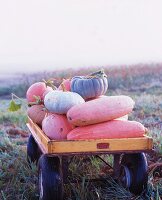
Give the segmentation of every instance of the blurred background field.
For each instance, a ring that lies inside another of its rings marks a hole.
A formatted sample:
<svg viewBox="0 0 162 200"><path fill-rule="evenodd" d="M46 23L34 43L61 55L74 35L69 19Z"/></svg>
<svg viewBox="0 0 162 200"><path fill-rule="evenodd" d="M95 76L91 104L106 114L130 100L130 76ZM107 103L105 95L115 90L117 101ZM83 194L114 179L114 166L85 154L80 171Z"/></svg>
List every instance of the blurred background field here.
<svg viewBox="0 0 162 200"><path fill-rule="evenodd" d="M143 64L133 65L113 66L103 67L105 72L108 76L109 84L109 91L121 89L124 91L143 92L147 89L147 93L152 91L154 89L159 92L161 87L162 82L161 78L162 70L162 63L155 63L151 64ZM37 81L44 79L55 78L54 82L57 87L60 84L63 78L70 78L76 75L82 75L89 74L102 68L103 66L99 67L91 66L93 67L75 68L67 68L64 70L42 71L41 70L37 73L18 73L14 74L2 73L0 75L0 98L8 98L12 92L21 97L25 97L26 90L31 84Z"/></svg>
<svg viewBox="0 0 162 200"><path fill-rule="evenodd" d="M98 160L92 157L87 161L84 157L78 158L74 158L70 169L74 176L79 175L83 177L83 182L75 185L69 184L66 188L66 194L68 200L74 199L83 200L101 199L108 200L114 199L119 200L129 199L148 200L160 200L160 195L162 198L162 64L141 64L137 65L116 67L112 66L103 68L108 77L109 87L106 95L127 95L131 97L135 100L135 107L133 111L129 116L129 120L135 120L141 122L149 131L149 135L153 137L154 141L154 145L155 153L148 155L149 171L149 181L147 194L136 197L117 184L111 177L112 172L111 169L107 168ZM26 106L24 102L21 110L14 112L9 112L8 108L11 97L11 93L13 93L25 100L25 94L29 86L33 83L43 79L55 78L54 82L57 87L60 84L63 78L70 78L76 75L86 75L91 73L100 69L102 67L88 67L90 68L60 70L39 72L30 74L2 75L0 77L0 134L1 138L0 143L0 199L39 199L38 194L37 181L37 170L36 165L32 164L32 169L30 169L26 160L26 144L29 133L26 126L27 117L26 112ZM103 174L104 176L108 176L107 182L95 184L85 182L84 179L89 172L93 172L92 176L96 176L93 174ZM113 161L110 155L106 159L110 160L110 164ZM84 165L81 165L81 161L84 161Z"/></svg>

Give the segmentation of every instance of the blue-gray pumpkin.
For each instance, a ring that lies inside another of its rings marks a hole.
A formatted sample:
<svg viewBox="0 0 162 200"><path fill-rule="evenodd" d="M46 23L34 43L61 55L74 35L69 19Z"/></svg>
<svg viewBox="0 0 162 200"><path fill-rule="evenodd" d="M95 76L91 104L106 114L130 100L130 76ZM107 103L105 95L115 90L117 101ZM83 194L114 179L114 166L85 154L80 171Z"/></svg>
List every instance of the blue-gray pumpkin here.
<svg viewBox="0 0 162 200"><path fill-rule="evenodd" d="M70 91L65 92L60 90L55 90L50 92L45 96L44 100L44 104L48 111L53 112L57 114L66 114L69 109L75 105L77 105L85 102L85 101L79 94L72 92L68 92Z"/></svg>
<svg viewBox="0 0 162 200"><path fill-rule="evenodd" d="M100 71L93 73L87 76L76 76L72 78L71 83L71 91L74 92L75 92L82 96L85 100L98 97L98 96L103 95L105 94L108 88L108 84L107 75L103 72L105 71L101 70Z"/></svg>

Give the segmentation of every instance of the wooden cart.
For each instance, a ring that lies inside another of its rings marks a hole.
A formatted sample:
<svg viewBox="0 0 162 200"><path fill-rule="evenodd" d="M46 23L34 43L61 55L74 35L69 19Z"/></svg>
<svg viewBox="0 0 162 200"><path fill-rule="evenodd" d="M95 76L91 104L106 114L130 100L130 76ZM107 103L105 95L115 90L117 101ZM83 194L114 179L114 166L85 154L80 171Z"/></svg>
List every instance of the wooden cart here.
<svg viewBox="0 0 162 200"><path fill-rule="evenodd" d="M119 179L121 183L133 193L138 194L142 192L146 187L148 179L147 168L148 168L145 153L151 151L153 148L153 139L147 136L138 138L107 139L90 140L70 141L57 141L49 139L43 132L38 125L36 125L29 117L27 125L31 133L28 141L27 150L28 159L32 162L38 162L39 172L39 183L40 199L44 200L48 200L53 199L58 200L63 198L63 183L66 182L66 177L68 169L68 157L75 155L89 155L114 154L114 163L113 167L114 171L114 175Z"/></svg>

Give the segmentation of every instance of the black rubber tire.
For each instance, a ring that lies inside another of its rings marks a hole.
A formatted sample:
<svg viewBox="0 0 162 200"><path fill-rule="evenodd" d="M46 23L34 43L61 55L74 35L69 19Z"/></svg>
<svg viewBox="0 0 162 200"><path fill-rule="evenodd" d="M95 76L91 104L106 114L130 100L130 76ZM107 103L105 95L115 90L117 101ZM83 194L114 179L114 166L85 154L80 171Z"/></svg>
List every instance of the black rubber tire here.
<svg viewBox="0 0 162 200"><path fill-rule="evenodd" d="M31 161L32 163L36 163L36 165L41 155L41 152L38 145L35 141L32 135L30 135L28 140L27 147L27 160L30 165Z"/></svg>
<svg viewBox="0 0 162 200"><path fill-rule="evenodd" d="M63 183L62 172L61 168L60 159L57 157L47 157L46 155L42 155L39 160L38 164L39 170L39 186L40 200L62 200L63 198Z"/></svg>
<svg viewBox="0 0 162 200"><path fill-rule="evenodd" d="M146 191L148 180L148 166L145 154L143 153L136 153L132 154L124 154L121 161L121 166L124 166L128 168L131 174L131 182L129 190L133 193L137 195L141 194L145 189Z"/></svg>

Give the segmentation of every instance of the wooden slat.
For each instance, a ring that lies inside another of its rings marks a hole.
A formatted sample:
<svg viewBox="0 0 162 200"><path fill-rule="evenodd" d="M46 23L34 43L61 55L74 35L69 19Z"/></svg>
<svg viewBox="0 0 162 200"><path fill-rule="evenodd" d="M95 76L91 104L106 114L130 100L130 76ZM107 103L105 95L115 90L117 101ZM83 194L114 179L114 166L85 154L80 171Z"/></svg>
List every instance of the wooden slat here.
<svg viewBox="0 0 162 200"><path fill-rule="evenodd" d="M150 138L148 140L148 149L151 150L153 149L153 139L150 137L146 136L146 138Z"/></svg>
<svg viewBox="0 0 162 200"><path fill-rule="evenodd" d="M48 153L49 151L50 146L49 144L50 140L43 132L39 127L39 126L32 122L33 121L29 118L28 117L28 121L27 125L31 133L39 146L43 152L44 153Z"/></svg>
<svg viewBox="0 0 162 200"><path fill-rule="evenodd" d="M31 121L30 117L27 125L36 141L44 153L52 154L56 154L77 153L84 153L107 152L109 153L114 152L135 151L142 151L151 150L153 147L153 139L147 136L139 138L131 138L111 139L102 139L94 140L74 141L60 141L50 140L36 124Z"/></svg>
<svg viewBox="0 0 162 200"><path fill-rule="evenodd" d="M48 145L41 143L41 141L39 137L37 136L32 128L28 122L27 124L26 124L31 133L38 145L41 150L44 154L48 153Z"/></svg>
<svg viewBox="0 0 162 200"><path fill-rule="evenodd" d="M133 138L113 139L106 139L94 140L74 141L69 141L57 142L59 141L52 142L51 149L52 150L48 153L61 153L80 152L106 152L125 151L137 151L151 150L152 148L152 139L147 137L144 137L140 138ZM103 148L97 148L98 146L98 144L103 144ZM104 147L105 145L105 149Z"/></svg>

